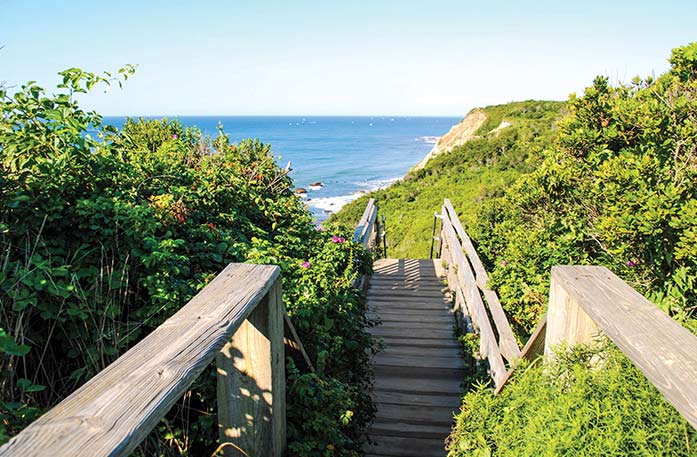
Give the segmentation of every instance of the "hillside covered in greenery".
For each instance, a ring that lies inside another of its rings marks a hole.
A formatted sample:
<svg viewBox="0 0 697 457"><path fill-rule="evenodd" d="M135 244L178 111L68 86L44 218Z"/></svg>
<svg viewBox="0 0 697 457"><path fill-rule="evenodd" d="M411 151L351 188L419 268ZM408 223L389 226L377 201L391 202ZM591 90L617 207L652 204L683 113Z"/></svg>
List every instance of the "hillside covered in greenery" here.
<svg viewBox="0 0 697 457"><path fill-rule="evenodd" d="M696 333L697 235L697 42L672 51L670 71L656 78L635 78L631 83L611 85L606 77L597 77L581 96L572 95L563 107L555 103L539 121L508 115L518 104L483 108L491 118L473 140L429 161L425 168L386 189L371 194L387 217L388 257L428 257L433 216L445 196L451 199L474 242L522 344L546 310L551 266L562 264L605 265L683 325ZM610 345L596 354L606 361L591 371L587 349L582 348L551 369L530 367L519 371L514 381L497 397L489 387L478 387L466 395L449 445L450 455L696 455L697 433L635 368ZM335 220L354 221L360 200L339 213ZM491 134L501 119L511 119L513 125ZM523 102L528 114L536 102Z"/></svg>
<svg viewBox="0 0 697 457"><path fill-rule="evenodd" d="M374 412L368 389L371 378L367 363L375 343L368 333L364 299L351 285L358 273L370 271L370 258L359 244L344 241L352 232L332 225L323 231L316 230L311 216L292 192L293 183L276 164L268 145L252 140L233 145L221 131L216 138L205 138L199 131L168 120L129 120L121 131L104 124L100 115L80 109L75 97L99 85L120 83L132 73L132 68L124 68L117 79L72 69L65 71L55 96L31 82L12 95L0 87L0 443L4 442L103 369L180 308L231 261L280 265L283 273L283 301L317 372L308 372L287 361L287 392L289 456L358 455L363 428ZM210 366L141 446L140 455L212 455L218 445L216 410L216 369Z"/></svg>
<svg viewBox="0 0 697 457"><path fill-rule="evenodd" d="M560 102L532 100L476 109L486 114L486 120L476 133L477 137L450 151L430 159L423 169L409 172L404 179L385 189L373 192L349 204L329 220L354 223L359 220L368 198L375 198L381 213L386 215L388 257L428 258L429 254L434 213L440 212L444 197L450 198L468 227L474 226L478 209L482 202L499 195L523 173L531 171L541 162L542 152L552 141L554 122L561 117L564 103ZM502 129L496 129L504 120L512 124Z"/></svg>

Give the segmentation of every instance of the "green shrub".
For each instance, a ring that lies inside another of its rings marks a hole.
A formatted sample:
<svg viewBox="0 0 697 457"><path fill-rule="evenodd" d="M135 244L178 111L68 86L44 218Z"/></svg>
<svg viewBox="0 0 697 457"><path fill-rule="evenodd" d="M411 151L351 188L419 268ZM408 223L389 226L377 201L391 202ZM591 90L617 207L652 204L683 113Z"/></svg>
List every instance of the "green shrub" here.
<svg viewBox="0 0 697 457"><path fill-rule="evenodd" d="M602 347L593 349L579 345L568 353L562 347L556 363L531 367L526 363L516 371L512 380L497 397L489 387L481 385L466 395L453 432L448 443L449 456L593 456L680 456L697 455L697 432L685 421L644 376L617 348L605 343Z"/></svg>
<svg viewBox="0 0 697 457"><path fill-rule="evenodd" d="M310 215L291 191L293 183L275 162L268 146L252 140L231 145L222 132L214 139L203 138L199 131L171 121L128 120L121 131L103 125L100 115L81 110L73 95L115 80L72 69L65 72L60 94L51 96L31 82L12 96L0 89L0 240L0 323L0 443L17 433L47 408L64 398L173 314L230 262L276 263L283 271L284 303L318 371L315 375L302 374L289 365L289 446L294 455L318 455L317 449L334 449L335 455L355 455L362 429L373 413L366 387L371 377L366 364L374 343L366 331L363 297L349 285L358 272L370 269L369 257L357 243L333 243L332 235L350 236L352 230L333 226L326 231L316 231ZM193 388L156 429L156 439L149 439L140 450L144 454L210 455L218 438L215 414L215 370L205 371ZM320 400L322 405L307 422L299 408ZM130 76L130 67L119 73Z"/></svg>
<svg viewBox="0 0 697 457"><path fill-rule="evenodd" d="M537 169L518 180L502 197L488 201L481 208L474 231L482 253L492 270L492 285L497 288L507 311L523 335L531 331L545 309L550 267L556 264L604 264L647 296L660 307L684 324L696 329L689 319L696 302L697 257L693 254L697 235L697 99L696 44L673 50L672 69L656 79L636 80L628 85L610 86L606 78L598 77L581 98L572 96L568 103L568 115L561 121L555 142L547 149L543 163Z"/></svg>

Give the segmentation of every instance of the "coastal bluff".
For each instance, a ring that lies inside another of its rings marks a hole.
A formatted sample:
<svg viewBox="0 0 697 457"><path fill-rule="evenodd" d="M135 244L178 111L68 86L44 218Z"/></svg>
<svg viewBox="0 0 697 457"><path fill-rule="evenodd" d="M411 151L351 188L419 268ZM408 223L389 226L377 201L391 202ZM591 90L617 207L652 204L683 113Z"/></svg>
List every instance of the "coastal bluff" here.
<svg viewBox="0 0 697 457"><path fill-rule="evenodd" d="M454 148L463 144L476 136L475 134L487 119L487 114L481 108L477 108L470 111L463 120L456 124L444 135L440 138L429 153L425 156L423 160L413 167L412 171L422 169L430 159L440 154L451 150Z"/></svg>

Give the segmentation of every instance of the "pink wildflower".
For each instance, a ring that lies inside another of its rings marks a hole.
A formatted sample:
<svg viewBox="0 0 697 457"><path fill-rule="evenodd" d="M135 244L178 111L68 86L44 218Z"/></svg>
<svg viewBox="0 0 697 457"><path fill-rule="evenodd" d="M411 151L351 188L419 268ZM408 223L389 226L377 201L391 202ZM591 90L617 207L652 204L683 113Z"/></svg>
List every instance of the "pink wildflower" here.
<svg viewBox="0 0 697 457"><path fill-rule="evenodd" d="M334 243L338 243L339 241L339 236L338 238L335 234L333 237L332 235L331 241Z"/></svg>
<svg viewBox="0 0 697 457"><path fill-rule="evenodd" d="M634 267L636 265L632 260L628 260L630 261L627 261L626 265L629 267Z"/></svg>
<svg viewBox="0 0 697 457"><path fill-rule="evenodd" d="M507 263L505 260L502 260L500 263L501 266L504 267L508 264Z"/></svg>
<svg viewBox="0 0 697 457"><path fill-rule="evenodd" d="M344 243L346 241L344 237L339 237L338 239L338 243Z"/></svg>
<svg viewBox="0 0 697 457"><path fill-rule="evenodd" d="M173 134L172 133L171 138L175 140L178 139L178 135L177 134Z"/></svg>
<svg viewBox="0 0 697 457"><path fill-rule="evenodd" d="M301 267L305 269L306 269L310 268L311 264L309 261L305 261L301 263Z"/></svg>

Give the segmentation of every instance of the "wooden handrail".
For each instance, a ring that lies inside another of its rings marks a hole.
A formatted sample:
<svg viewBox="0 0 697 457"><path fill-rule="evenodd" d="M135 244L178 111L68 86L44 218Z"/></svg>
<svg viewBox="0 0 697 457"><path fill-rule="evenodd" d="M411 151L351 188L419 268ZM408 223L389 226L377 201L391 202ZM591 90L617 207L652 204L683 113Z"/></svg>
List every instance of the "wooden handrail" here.
<svg viewBox="0 0 697 457"><path fill-rule="evenodd" d="M275 266L231 264L187 304L130 350L0 448L0 456L125 456L135 449L215 357L218 374L218 419L221 442L232 442L249 455L281 456L285 448L285 358L283 354L283 315L280 269Z"/></svg>
<svg viewBox="0 0 697 457"><path fill-rule="evenodd" d="M370 198L368 202L365 210L355 229L353 241L361 243L366 250L372 251L378 243L378 235L380 230L378 216L378 209L374 199ZM365 291L368 283L368 278L362 275L356 279L353 285L357 288Z"/></svg>
<svg viewBox="0 0 697 457"><path fill-rule="evenodd" d="M480 334L480 357L488 361L490 374L497 387L505 382L507 374L504 358L510 362L518 359L521 353L496 293L488 288L488 277L484 268L450 201L445 199L441 211L441 228L438 251L445 264L448 275L448 285L455 295L455 306L465 331L474 331ZM491 323L482 295L486 300L494 325ZM495 325L498 341L494 331Z"/></svg>
<svg viewBox="0 0 697 457"><path fill-rule="evenodd" d="M378 209L375 204L375 200L371 198L368 202L361 218L358 223L354 233L354 242L360 242L367 249L372 248L375 242L375 236L378 230L378 225L379 223L377 219Z"/></svg>
<svg viewBox="0 0 697 457"><path fill-rule="evenodd" d="M508 361L513 361L519 358L521 353L516 339L497 295L494 291L488 288L488 276L484 267L469 237L465 231L449 199L445 199L443 205L448 216L460 240L461 248L467 253L467 257L474 271L476 284L481 291L487 303L499 337L498 343L502 354Z"/></svg>
<svg viewBox="0 0 697 457"><path fill-rule="evenodd" d="M592 342L600 331L609 337L617 346L693 427L697 428L697 336L687 330L605 267L595 266L554 266L552 270L544 354L550 356L554 347L563 342L570 345Z"/></svg>

